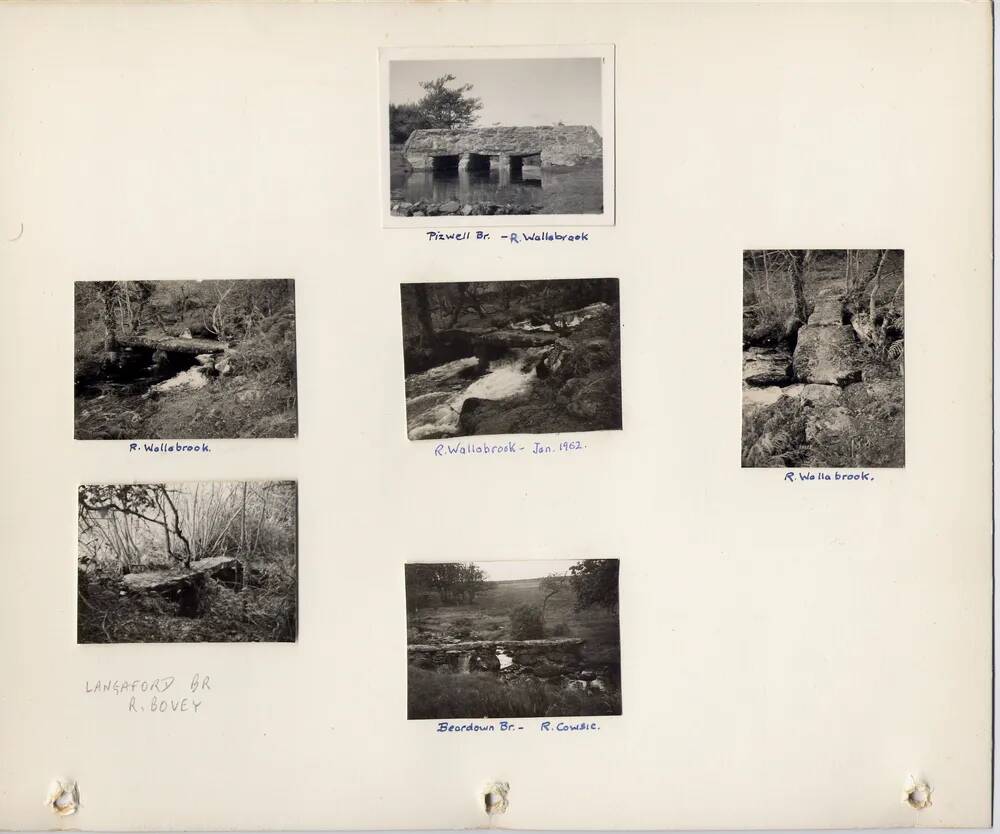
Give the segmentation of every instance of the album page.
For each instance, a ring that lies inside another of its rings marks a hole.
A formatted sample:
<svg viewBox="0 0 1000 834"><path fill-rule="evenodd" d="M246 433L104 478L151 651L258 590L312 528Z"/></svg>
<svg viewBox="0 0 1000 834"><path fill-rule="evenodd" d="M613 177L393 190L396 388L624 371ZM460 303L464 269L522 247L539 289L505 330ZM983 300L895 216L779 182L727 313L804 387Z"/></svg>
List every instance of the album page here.
<svg viewBox="0 0 1000 834"><path fill-rule="evenodd" d="M0 338L4 480L0 486L0 828L21 830L638 829L989 827L992 801L991 310L991 11L988 2L637 3L7 3L0 6L0 260L5 316Z"/></svg>

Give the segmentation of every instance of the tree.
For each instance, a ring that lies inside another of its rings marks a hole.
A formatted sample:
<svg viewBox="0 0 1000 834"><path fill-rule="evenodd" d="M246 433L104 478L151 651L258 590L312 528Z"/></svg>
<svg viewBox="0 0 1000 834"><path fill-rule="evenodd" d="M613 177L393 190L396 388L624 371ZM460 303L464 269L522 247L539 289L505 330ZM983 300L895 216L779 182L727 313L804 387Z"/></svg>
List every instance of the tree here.
<svg viewBox="0 0 1000 834"><path fill-rule="evenodd" d="M449 129L471 127L476 121L476 114L482 107L481 99L466 95L473 89L473 85L466 84L450 88L446 86L457 79L453 74L447 74L429 81L419 83L426 93L415 105L421 119L426 121L428 127Z"/></svg>
<svg viewBox="0 0 1000 834"><path fill-rule="evenodd" d="M115 512L135 517L163 527L167 552L172 557L177 557L172 548L171 534L184 545L184 553L181 557L186 567L190 567L193 553L189 540L181 529L179 513L166 487L162 485L83 485L78 488L78 517L85 521L94 516L102 517ZM159 512L159 518L149 513L154 509ZM166 512L169 507L171 516Z"/></svg>
<svg viewBox="0 0 1000 834"><path fill-rule="evenodd" d="M557 595L565 589L567 580L565 575L559 572L550 574L541 580L539 587L543 597L543 601L541 610L544 617L548 601L553 597Z"/></svg>
<svg viewBox="0 0 1000 834"><path fill-rule="evenodd" d="M523 604L514 609L510 616L510 634L512 639L521 640L539 639L544 637L544 624L541 610L536 606L528 604Z"/></svg>
<svg viewBox="0 0 1000 834"><path fill-rule="evenodd" d="M439 595L442 604L449 605L464 601L472 603L477 595L486 587L486 574L481 568L473 563L412 563L404 566L407 596L417 600L420 595L433 591Z"/></svg>
<svg viewBox="0 0 1000 834"><path fill-rule="evenodd" d="M795 316L805 323L808 318L808 309L804 293L804 277L806 268L811 260L811 250L791 250L789 254L791 262L790 269L790 276L795 308Z"/></svg>
<svg viewBox="0 0 1000 834"><path fill-rule="evenodd" d="M395 144L401 144L405 142L414 130L433 127L428 118L420 109L417 104L411 103L389 105L389 121L390 143Z"/></svg>
<svg viewBox="0 0 1000 834"><path fill-rule="evenodd" d="M617 611L619 602L619 561L615 559L589 559L576 563L569 568L570 580L577 598L575 607L577 611L594 606L604 607L612 611Z"/></svg>
<svg viewBox="0 0 1000 834"><path fill-rule="evenodd" d="M476 597L486 586L486 574L481 568L473 563L461 564L458 575L457 590L465 599L468 604L474 603Z"/></svg>
<svg viewBox="0 0 1000 834"><path fill-rule="evenodd" d="M428 285L423 283L411 284L413 289L417 311L417 316L421 331L423 346L429 348L433 347L436 342L436 334L434 329L428 294Z"/></svg>
<svg viewBox="0 0 1000 834"><path fill-rule="evenodd" d="M115 305L118 293L117 284L111 281L101 281L94 284L95 289L99 296L102 304L102 321L104 329L104 350L109 353L115 351L117 347L117 341L115 317Z"/></svg>

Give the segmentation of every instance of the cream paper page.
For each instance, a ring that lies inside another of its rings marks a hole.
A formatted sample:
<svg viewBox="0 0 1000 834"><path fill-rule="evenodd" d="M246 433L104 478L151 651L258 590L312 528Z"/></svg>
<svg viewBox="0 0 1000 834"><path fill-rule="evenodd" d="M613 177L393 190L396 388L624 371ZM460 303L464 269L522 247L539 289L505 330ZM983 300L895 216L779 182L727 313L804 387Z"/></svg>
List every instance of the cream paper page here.
<svg viewBox="0 0 1000 834"><path fill-rule="evenodd" d="M502 827L588 829L989 825L991 793L990 256L990 9L987 3L493 4L5 4L0 10L0 265L6 306L0 348L5 393L0 612L0 828L205 829L445 828L489 826L481 792L494 780L511 785ZM423 229L383 227L381 48L566 44L614 47L614 226L564 226L590 235L579 244L429 243ZM783 470L740 468L742 251L767 247L904 249L907 319L905 468L875 470L870 482L786 482ZM398 285L405 282L618 277L621 293L623 430L588 434L579 455L434 457L434 443L406 439ZM209 454L130 454L127 441L74 441L71 378L75 280L294 278L300 407L297 439L211 441ZM620 558L622 712L588 733L543 733L533 718L520 733L437 733L435 721L407 721L404 562ZM77 645L76 492L78 484L251 479L298 481L299 624L295 643ZM199 675L199 712L130 714L125 697L86 691L94 681L175 677L178 696ZM44 803L54 778L78 782L79 813L59 818ZM933 804L918 811L902 799L909 778L929 784Z"/></svg>

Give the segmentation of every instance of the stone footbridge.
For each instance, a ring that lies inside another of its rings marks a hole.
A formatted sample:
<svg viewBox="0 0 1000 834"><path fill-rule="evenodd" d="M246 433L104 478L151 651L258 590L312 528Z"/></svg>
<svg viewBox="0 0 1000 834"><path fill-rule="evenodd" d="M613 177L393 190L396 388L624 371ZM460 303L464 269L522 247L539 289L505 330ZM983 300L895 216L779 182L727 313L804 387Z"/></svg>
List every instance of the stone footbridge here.
<svg viewBox="0 0 1000 834"><path fill-rule="evenodd" d="M602 156L602 138L592 126L524 126L454 129L424 129L413 131L403 148L403 155L414 171L498 171L502 174L520 175L524 165L535 162L542 167L572 166L600 160Z"/></svg>

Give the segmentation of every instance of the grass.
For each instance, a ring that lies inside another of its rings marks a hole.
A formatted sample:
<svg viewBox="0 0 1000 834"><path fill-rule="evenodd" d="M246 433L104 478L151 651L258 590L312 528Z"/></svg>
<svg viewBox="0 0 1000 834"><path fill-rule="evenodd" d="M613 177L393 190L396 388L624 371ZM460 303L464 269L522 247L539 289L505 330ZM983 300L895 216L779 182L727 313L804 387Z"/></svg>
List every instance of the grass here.
<svg viewBox="0 0 1000 834"><path fill-rule="evenodd" d="M119 596L117 577L81 574L78 602L78 643L240 642L294 642L296 634L296 595L294 579L284 572L273 571L260 583L239 592L208 578L203 598L204 612L199 617L185 617L178 614L178 604L155 594Z"/></svg>
<svg viewBox="0 0 1000 834"><path fill-rule="evenodd" d="M408 674L408 719L554 717L558 716L621 715L621 692L614 691L590 693L562 688L558 685L527 676L504 681L489 673L477 672L458 674L442 670L427 670L410 666Z"/></svg>

